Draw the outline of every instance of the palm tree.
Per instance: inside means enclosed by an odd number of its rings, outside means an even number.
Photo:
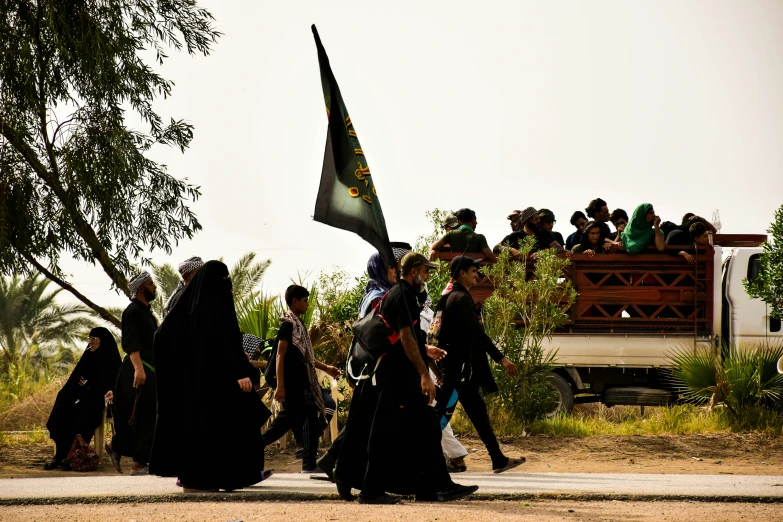
[[[62,373],[75,361],[74,347],[78,341],[86,340],[87,331],[96,324],[89,316],[90,310],[81,304],[58,304],[55,299],[62,289],[46,292],[51,281],[35,273],[30,276],[23,278],[16,274],[10,277],[0,276],[0,379],[11,385],[12,392],[21,389],[26,379],[37,380],[48,379],[57,374]]]
[[[254,252],[249,252],[241,257],[230,270],[234,296],[236,304],[246,301],[253,301],[261,295],[257,289],[263,278],[265,272],[271,264],[271,260],[259,261],[255,261],[257,254]]]
[[[152,263],[151,265],[153,278],[158,289],[158,294],[155,300],[150,303],[152,311],[157,316],[159,320],[163,317],[163,309],[170,296],[174,293],[181,279],[181,277],[176,269],[170,263],[158,264]]]

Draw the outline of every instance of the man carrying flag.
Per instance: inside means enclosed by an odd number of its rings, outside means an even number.
[[[410,253],[402,261],[402,281],[390,291],[381,306],[381,313],[390,318],[391,327],[401,336],[382,359],[377,369],[378,379],[361,380],[355,390],[344,435],[344,444],[334,471],[339,494],[346,500],[353,500],[351,486],[361,490],[359,502],[375,504],[397,503],[398,499],[387,493],[414,494],[421,501],[451,501],[476,492],[478,486],[461,486],[451,482],[440,447],[441,431],[432,403],[436,389],[428,372],[421,328],[415,327],[421,308],[415,296],[429,276],[430,262],[420,254]],[[321,181],[316,202],[314,219],[331,226],[354,232],[376,247],[389,265],[396,264],[370,170],[316,29],[312,26],[318,53],[321,78],[329,124]]]

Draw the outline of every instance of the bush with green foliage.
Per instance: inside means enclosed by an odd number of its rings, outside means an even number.
[[[778,319],[783,319],[783,205],[775,212],[775,219],[768,230],[772,237],[771,240],[765,241],[763,245],[763,253],[759,259],[760,269],[756,278],[752,281],[744,280],[745,287],[749,295],[754,298],[760,298],[766,302],[770,308],[770,315]]]
[[[523,426],[527,426],[551,412],[557,405],[557,400],[548,378],[556,359],[556,352],[544,348],[544,339],[550,339],[555,330],[568,321],[567,311],[576,301],[576,292],[569,281],[563,279],[563,270],[570,264],[567,258],[560,257],[552,250],[543,250],[530,257],[535,239],[529,235],[521,246],[522,261],[513,260],[508,249],[504,247],[496,263],[481,268],[495,285],[495,292],[484,302],[483,319],[487,333],[509,360],[517,364],[519,372],[518,377],[510,377],[496,364],[496,377],[500,391],[489,400]]]
[[[738,419],[744,410],[764,406],[779,406],[783,400],[783,375],[777,372],[777,362],[783,355],[783,345],[772,346],[768,345],[744,345],[738,346],[724,345],[718,350],[688,347],[679,347],[670,354],[671,368],[666,371],[667,378],[684,400],[698,404],[725,405]]]

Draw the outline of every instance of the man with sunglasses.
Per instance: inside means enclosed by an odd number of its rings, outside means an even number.
[[[556,219],[554,214],[551,210],[544,208],[538,210],[540,225],[542,229],[549,232],[560,245],[564,246],[565,242],[563,236],[559,232],[553,231],[553,228],[556,223]]]
[[[541,220],[539,216],[539,211],[533,207],[529,207],[522,211],[520,218],[523,227],[520,231],[511,233],[498,243],[493,250],[499,254],[502,246],[509,246],[511,254],[515,259],[521,257],[520,249],[525,237],[530,236],[534,236],[537,241],[531,253],[550,248],[554,249],[558,252],[564,252],[565,250],[562,244],[547,230],[541,226]]]

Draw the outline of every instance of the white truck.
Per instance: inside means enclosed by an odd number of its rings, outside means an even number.
[[[758,273],[764,235],[715,235],[713,247],[699,247],[694,264],[689,264],[673,250],[663,254],[605,254],[589,257],[583,254],[573,254],[567,275],[580,295],[570,313],[570,322],[555,334],[548,345],[558,351],[552,381],[559,394],[561,411],[570,411],[575,402],[602,402],[607,405],[662,405],[677,399],[660,370],[672,364],[669,355],[676,349],[697,347],[716,351],[721,342],[739,345],[758,345],[783,341],[781,321],[770,317],[766,302],[748,297],[742,279],[753,279]],[[494,291],[490,282],[484,280],[471,291],[478,304]]]

